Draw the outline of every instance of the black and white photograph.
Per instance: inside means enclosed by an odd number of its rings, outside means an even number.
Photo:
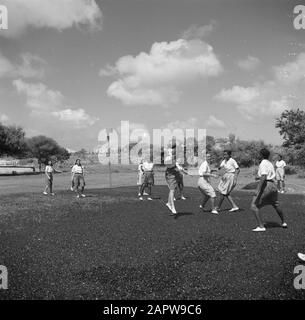
[[[212,318],[213,312],[223,301],[304,300],[305,293],[305,2],[300,0],[0,0],[0,304],[10,300],[81,301],[96,300],[98,311],[92,318],[183,315]],[[219,302],[207,313],[204,305],[213,299]]]

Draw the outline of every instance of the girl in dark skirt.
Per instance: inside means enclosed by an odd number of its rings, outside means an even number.
[[[258,186],[252,200],[251,207],[257,221],[258,226],[252,231],[258,232],[262,231],[266,231],[266,229],[261,218],[260,212],[259,210],[263,207],[267,205],[271,205],[275,209],[281,220],[282,226],[283,228],[287,228],[287,224],[282,210],[279,204],[278,197],[278,191],[274,181],[275,177],[275,171],[272,163],[269,161],[270,151],[264,148],[260,151],[260,156],[262,160],[259,166],[257,178],[256,178],[259,182]]]

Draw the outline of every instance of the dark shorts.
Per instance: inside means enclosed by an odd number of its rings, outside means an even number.
[[[144,175],[143,184],[148,185],[154,185],[154,176],[153,172],[144,172]]]
[[[179,186],[182,187],[184,186],[183,178],[184,179],[183,173],[179,172],[178,175],[178,181],[177,181]]]
[[[278,191],[276,186],[274,182],[272,181],[266,181],[263,186],[261,191],[259,195],[253,200],[255,205],[259,208],[261,208],[268,205],[273,205],[277,206],[279,205],[278,198]]]
[[[49,174],[50,178],[49,180],[46,176],[46,185],[50,188],[53,184],[53,176]]]
[[[81,187],[81,188],[85,187],[85,183],[84,176],[81,174],[74,174],[73,182],[74,188]]]

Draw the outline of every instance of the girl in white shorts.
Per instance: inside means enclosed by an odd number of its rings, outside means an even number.
[[[202,202],[200,206],[201,209],[204,209],[204,207],[210,198],[211,200],[211,204],[212,208],[211,212],[214,214],[218,214],[218,212],[215,206],[215,202],[216,194],[214,189],[210,183],[210,177],[218,177],[218,175],[214,174],[212,174],[209,165],[210,158],[210,154],[207,154],[199,169],[199,174],[198,187],[203,197]]]
[[[285,181],[284,183],[285,175],[285,170],[286,164],[282,157],[283,156],[279,154],[278,157],[278,159],[275,164],[276,169],[275,174],[276,174],[276,178],[278,190],[280,193],[284,193],[285,191]]]

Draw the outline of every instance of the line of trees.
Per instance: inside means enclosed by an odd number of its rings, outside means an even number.
[[[23,129],[23,128],[16,126],[6,126],[0,123],[0,157],[6,156],[9,157],[14,157],[19,159],[26,158],[36,158],[38,162],[40,170],[42,164],[50,160],[60,161],[61,162],[69,159],[70,155],[68,151],[64,148],[59,145],[54,139],[42,135],[29,138],[27,138]]]
[[[288,162],[293,165],[297,165],[305,168],[305,112],[299,109],[293,110],[285,110],[276,120],[275,127],[279,129],[279,132],[283,139],[282,150],[283,155]]]
[[[305,111],[297,109],[295,110],[285,110],[276,120],[275,125],[283,139],[283,143],[281,148],[274,146],[265,144],[263,140],[255,141],[256,140],[247,141],[236,139],[235,134],[230,134],[227,139],[222,139],[221,143],[211,136],[207,136],[206,143],[207,150],[212,156],[213,162],[217,163],[222,159],[222,150],[226,148],[234,151],[234,157],[242,167],[249,167],[259,162],[259,150],[264,147],[271,149],[275,153],[280,152],[289,164],[305,167]],[[36,158],[40,167],[50,159],[62,162],[69,159],[70,155],[68,151],[51,138],[44,136],[36,136],[31,138],[27,138],[22,127],[14,126],[6,126],[0,123],[0,157],[5,156],[19,158]],[[85,158],[86,150],[82,149],[77,153],[81,158]],[[193,143],[195,141],[184,141],[183,144]],[[196,140],[195,142],[195,150],[196,148]],[[129,147],[131,149],[132,143]]]

